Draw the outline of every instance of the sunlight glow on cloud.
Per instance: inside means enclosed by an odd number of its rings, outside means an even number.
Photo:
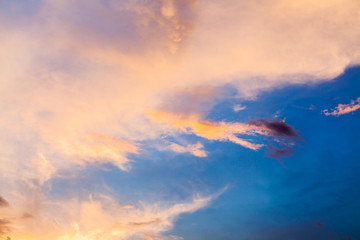
[[[183,213],[195,211],[209,204],[210,198],[202,198],[168,207],[148,205],[142,208],[109,208],[97,201],[62,203],[61,214],[52,209],[27,220],[19,218],[32,198],[50,202],[49,195],[52,181],[63,169],[78,174],[74,169],[111,164],[124,171],[131,170],[130,154],[141,154],[142,141],[156,139],[166,130],[176,137],[178,132],[189,133],[210,140],[232,142],[253,150],[259,150],[264,144],[251,142],[237,135],[251,136],[257,141],[256,136],[274,136],[274,130],[269,127],[270,122],[244,123],[206,120],[205,116],[217,97],[222,97],[221,88],[230,85],[236,88],[240,97],[255,99],[257,93],[287,84],[298,84],[324,81],[342,73],[346,67],[360,63],[360,4],[358,0],[296,1],[275,0],[245,1],[171,0],[120,1],[112,0],[55,0],[38,2],[30,7],[28,1],[0,1],[5,7],[0,10],[0,116],[0,185],[1,189],[0,208],[0,233],[12,230],[14,234],[40,227],[54,232],[47,235],[35,234],[36,239],[112,239],[116,236],[137,236],[159,239],[156,235],[171,229],[177,216]],[[199,157],[206,157],[207,153],[201,143],[183,146],[174,143],[170,148],[175,152],[192,154]],[[348,105],[339,105],[332,113],[325,111],[325,115],[338,115],[359,109],[355,102]],[[179,102],[170,101],[180,94]],[[11,207],[1,207],[8,201]],[[165,111],[152,111],[164,107]],[[99,218],[105,220],[99,226]],[[76,213],[69,212],[78,209]]]
[[[181,114],[179,115],[175,113],[158,111],[153,111],[148,114],[151,120],[158,123],[165,123],[171,128],[187,134],[194,134],[198,136],[209,140],[228,141],[232,142],[253,150],[258,150],[265,145],[261,144],[253,143],[240,137],[239,135],[248,136],[252,136],[261,135],[275,138],[277,142],[280,142],[279,137],[292,138],[300,137],[295,132],[295,130],[284,122],[280,122],[275,120],[270,121],[261,119],[256,121],[251,121],[247,123],[229,122],[220,121],[219,122],[201,119],[201,117],[195,114],[186,116]]]
[[[168,239],[163,233],[172,228],[173,225],[178,216],[184,213],[191,213],[208,205],[210,201],[218,196],[218,194],[207,197],[194,197],[191,201],[172,204],[161,202],[153,204],[142,204],[138,207],[130,208],[125,208],[118,204],[115,200],[108,196],[104,196],[100,195],[95,198],[91,195],[88,200],[82,200],[76,199],[67,201],[49,202],[44,202],[33,218],[29,219],[18,219],[14,216],[4,214],[5,218],[0,221],[0,234],[9,234],[11,225],[12,240],[27,239],[34,239],[41,240],[54,239],[58,240],[83,239],[91,240],[100,239],[108,240],[117,239],[133,239],[134,236],[138,239],[149,239],[150,236],[158,236],[154,239]],[[11,218],[12,221],[5,220]],[[169,239],[174,239],[171,235]]]

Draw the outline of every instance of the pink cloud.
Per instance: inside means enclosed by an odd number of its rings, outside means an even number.
[[[330,110],[326,109],[322,111],[326,116],[330,116],[330,115],[334,116],[338,116],[350,113],[358,110],[359,108],[360,110],[360,97],[355,100],[351,100],[350,104],[338,104],[338,106],[336,106],[334,110]]]

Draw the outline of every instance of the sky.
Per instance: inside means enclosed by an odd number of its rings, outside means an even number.
[[[360,125],[360,2],[356,0],[232,0],[226,1],[194,0],[0,0],[0,240],[305,240],[360,240],[360,163]]]

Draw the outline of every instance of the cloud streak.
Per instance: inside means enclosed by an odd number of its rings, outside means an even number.
[[[181,146],[181,145],[175,143],[171,143],[168,147],[169,150],[179,153],[189,153],[197,157],[205,157],[209,154],[204,150],[204,146],[199,142],[195,143],[197,144],[189,144],[185,146]]]
[[[265,136],[270,140],[276,142],[284,148],[277,148],[272,142],[269,146],[270,153],[269,156],[279,159],[284,156],[290,155],[292,152],[291,146],[295,144],[294,139],[302,139],[291,126],[285,123],[274,119],[270,120],[261,119],[254,121],[250,121],[247,123],[217,121],[203,120],[199,115],[193,114],[186,116],[183,114],[178,115],[175,113],[159,111],[152,111],[149,115],[150,119],[155,122],[165,124],[171,129],[175,129],[181,133],[192,134],[209,140],[226,141],[232,142],[252,150],[258,150],[265,145],[261,143],[254,143],[244,138],[249,136],[253,138],[257,136]]]
[[[357,111],[359,108],[360,110],[360,97],[355,100],[351,100],[350,104],[337,104],[339,105],[334,108],[336,109],[330,110],[326,109],[322,111],[325,116],[338,116],[351,113]]]

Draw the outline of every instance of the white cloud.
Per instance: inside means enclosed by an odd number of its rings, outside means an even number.
[[[242,110],[246,109],[246,106],[244,106],[240,104],[236,104],[235,106],[234,104],[233,110],[236,112],[242,111]]]

